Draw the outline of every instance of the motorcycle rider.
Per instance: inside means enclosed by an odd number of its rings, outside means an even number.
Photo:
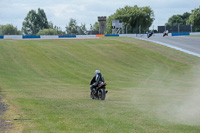
[[[99,82],[104,82],[104,78],[100,71],[101,70],[97,70],[96,69],[95,74],[92,79],[90,83],[91,95],[92,93],[93,88],[97,87]]]
[[[154,32],[153,31],[152,29],[148,35],[148,38],[152,36]]]
[[[166,30],[165,32],[164,30],[163,37],[165,36],[168,36],[168,30]]]

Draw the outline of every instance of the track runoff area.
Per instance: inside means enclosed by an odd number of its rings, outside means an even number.
[[[165,37],[153,35],[152,37],[148,38],[145,36],[137,36],[137,38],[143,40],[153,42],[164,46],[178,50],[195,56],[200,57],[200,37],[180,36],[165,36]]]

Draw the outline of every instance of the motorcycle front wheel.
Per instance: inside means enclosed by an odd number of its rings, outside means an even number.
[[[98,93],[99,99],[101,100],[105,100],[106,94],[106,93],[105,89],[100,89]]]

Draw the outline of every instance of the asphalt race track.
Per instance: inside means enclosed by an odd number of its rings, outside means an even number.
[[[188,37],[182,36],[168,36],[164,37],[160,36],[153,36],[149,38],[141,38],[141,39],[157,43],[159,44],[159,43],[163,44],[162,43],[174,46],[174,47],[181,48],[181,49],[195,53],[198,55],[200,55],[200,37],[192,37],[186,36]]]

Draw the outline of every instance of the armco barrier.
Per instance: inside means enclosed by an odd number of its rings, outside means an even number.
[[[4,39],[22,39],[22,35],[4,35]]]
[[[190,35],[190,33],[172,33],[172,36],[179,36]]]
[[[119,34],[119,37],[136,37],[136,34]]]
[[[62,38],[76,38],[76,35],[60,35],[57,37]]]
[[[76,35],[76,38],[96,38],[96,35]]]
[[[40,35],[40,38],[43,39],[58,39],[58,35]]]
[[[36,35],[23,35],[22,38],[25,39],[29,39],[40,38],[39,34],[38,36]]]
[[[109,35],[103,35],[106,37],[119,37],[119,34],[111,34]]]
[[[2,35],[0,35],[0,39],[4,39],[4,36]]]
[[[200,35],[200,32],[191,32],[190,35]]]

